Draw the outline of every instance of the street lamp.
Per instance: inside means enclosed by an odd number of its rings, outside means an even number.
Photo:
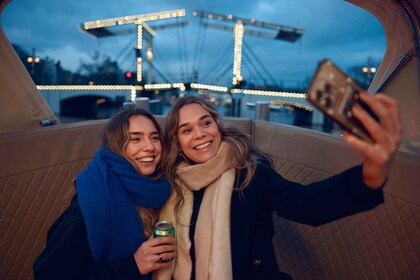
[[[32,76],[35,72],[35,65],[40,62],[40,58],[35,56],[35,48],[33,48],[32,52],[32,56],[30,56],[27,58],[27,62],[31,65],[31,74]]]
[[[377,70],[376,67],[372,67],[371,64],[371,58],[368,58],[368,62],[367,66],[366,66],[362,68],[362,72],[366,74],[366,81],[368,87],[372,81],[375,74]]]

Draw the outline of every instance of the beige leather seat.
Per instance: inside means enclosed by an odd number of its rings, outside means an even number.
[[[420,162],[408,154],[399,153],[385,189],[386,197],[385,204],[373,210],[316,228],[288,222],[275,216],[276,233],[273,243],[281,269],[291,274],[297,279],[420,279],[419,251],[420,237],[420,199],[417,188],[420,181]],[[67,206],[74,191],[73,180],[92,157],[100,142],[100,135],[106,121],[91,121],[81,123],[67,124],[0,134],[0,239],[0,279],[32,279],[32,263],[44,246],[47,230],[58,216]],[[249,119],[228,119],[246,133],[252,134],[255,142],[259,147],[273,155],[277,171],[290,180],[307,183],[325,178],[359,162],[359,158],[337,137],[327,135],[291,126],[260,122],[253,124]],[[159,123],[164,126],[165,118],[158,116]]]

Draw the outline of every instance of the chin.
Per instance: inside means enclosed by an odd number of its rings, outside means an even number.
[[[150,168],[138,167],[137,169],[140,175],[145,176],[149,176],[155,173],[156,173],[156,167],[152,168]]]
[[[208,161],[214,157],[216,155],[211,155],[207,156],[203,156],[195,158],[195,160],[194,161],[198,163],[204,163]]]
[[[149,176],[153,174],[155,172],[146,171],[148,172],[141,172],[139,173],[143,176]]]

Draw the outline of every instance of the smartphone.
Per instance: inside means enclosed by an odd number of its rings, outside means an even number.
[[[319,64],[314,75],[306,94],[307,100],[327,116],[337,123],[341,127],[357,137],[370,143],[374,143],[374,140],[359,120],[354,117],[352,113],[352,106],[357,103],[374,118],[378,120],[377,116],[374,113],[365,103],[361,101],[359,97],[363,89],[352,79],[341,70],[330,60],[322,60]]]

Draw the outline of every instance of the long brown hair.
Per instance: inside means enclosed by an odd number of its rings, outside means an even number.
[[[141,108],[131,106],[127,106],[122,108],[110,118],[104,129],[102,136],[102,143],[114,153],[126,159],[135,166],[128,158],[125,153],[126,147],[129,141],[129,118],[132,116],[143,116],[149,119],[154,125],[159,134],[159,137],[162,144],[162,155],[166,154],[165,153],[163,134],[157,121],[151,113]],[[144,232],[146,236],[150,236],[153,230],[153,226],[158,220],[159,210],[150,208],[138,207],[140,216],[143,222]],[[152,177],[157,179],[163,176],[163,171],[160,163],[159,163]]]
[[[165,138],[166,142],[165,146],[170,147],[168,151],[163,165],[165,175],[177,192],[181,195],[180,191],[175,181],[176,175],[176,166],[184,159],[180,156],[181,148],[179,145],[177,136],[179,123],[179,110],[184,106],[195,103],[200,105],[210,113],[214,120],[220,132],[223,141],[227,142],[230,147],[232,156],[231,161],[232,166],[236,171],[237,178],[242,170],[244,173],[244,180],[237,183],[236,189],[242,190],[248,186],[255,172],[256,166],[261,159],[265,159],[272,166],[271,158],[252,143],[251,137],[245,134],[233,126],[225,122],[216,108],[209,102],[202,98],[194,96],[188,96],[183,98],[178,99],[169,112],[167,117],[165,129]],[[177,209],[182,206],[182,199],[176,205]]]

